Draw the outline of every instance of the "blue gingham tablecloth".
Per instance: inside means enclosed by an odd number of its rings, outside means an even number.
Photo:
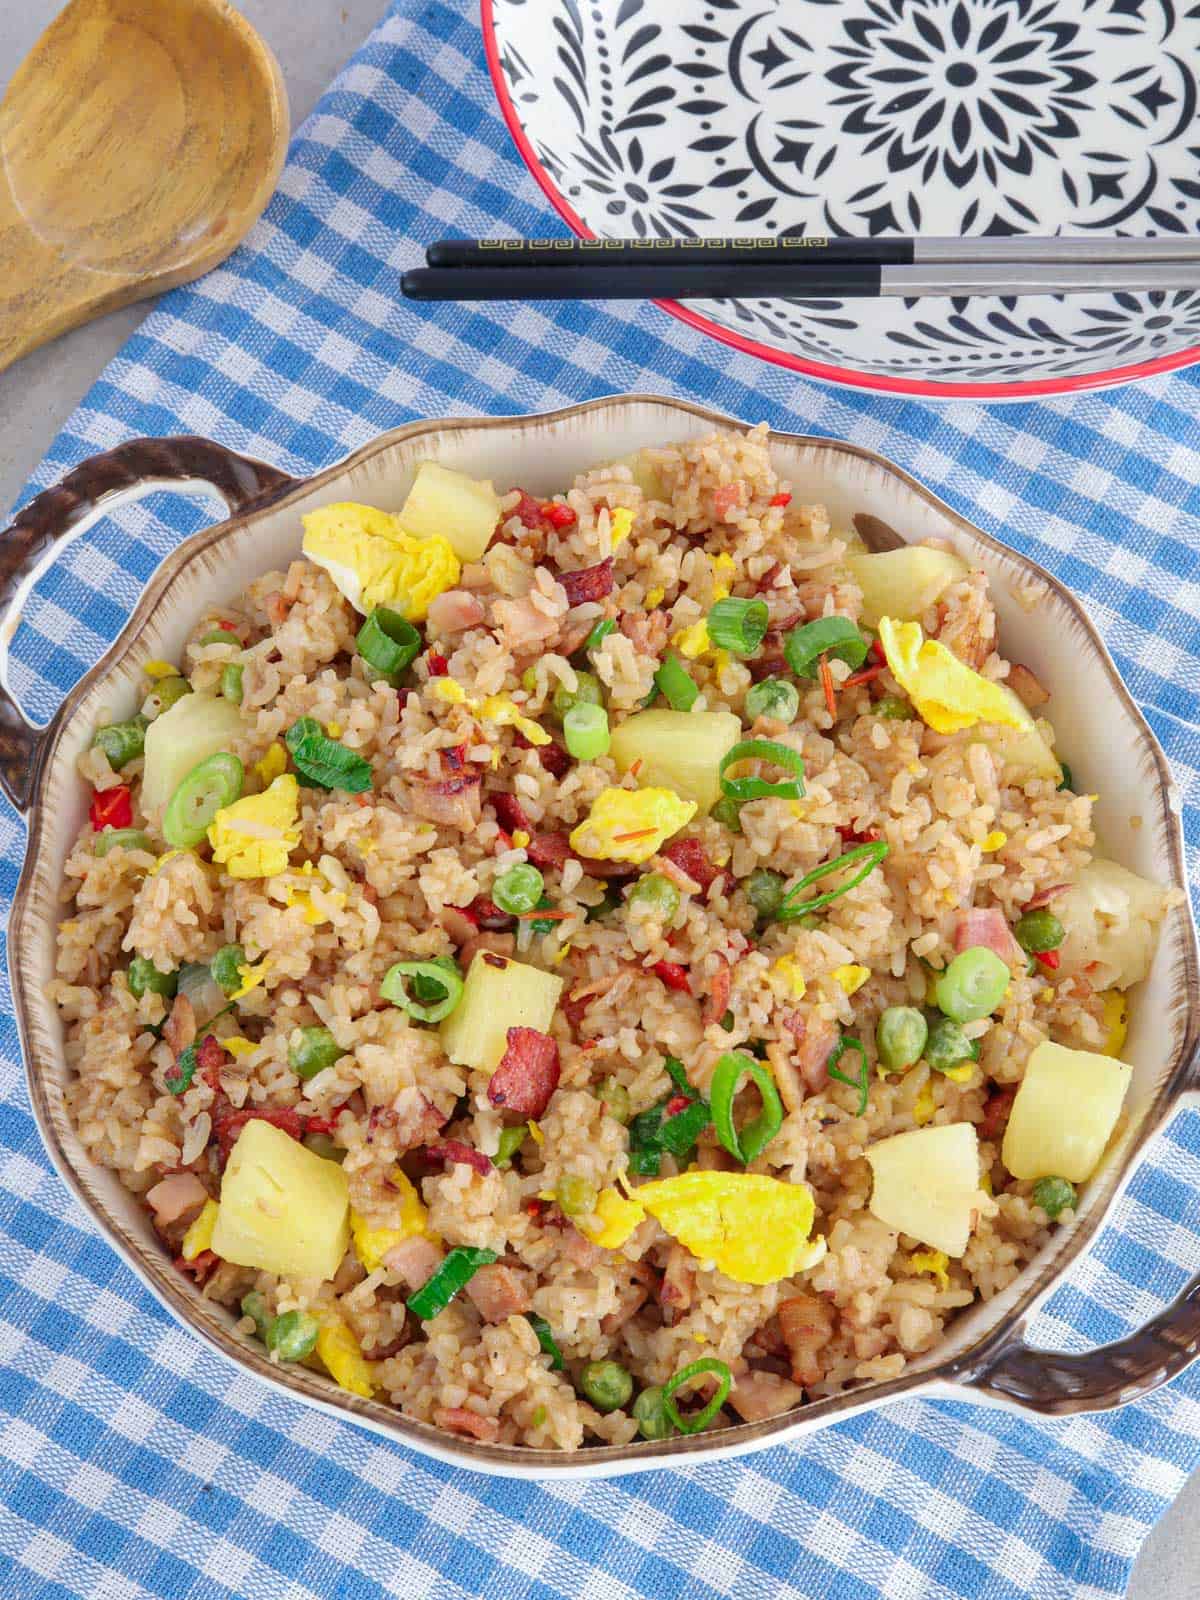
[[[0,1595],[9,1600],[253,1597],[262,1600],[399,1595],[408,1600],[634,1600],[1004,1597],[1087,1600],[1122,1594],[1138,1544],[1200,1459],[1200,1370],[1120,1413],[1041,1424],[969,1403],[905,1402],[738,1462],[598,1482],[510,1483],[448,1468],[266,1391],[172,1323],[124,1268],[50,1170],[29,1114],[8,998],[0,1018]],[[708,341],[649,306],[407,307],[398,276],[439,235],[544,234],[557,228],[497,116],[472,7],[400,0],[301,127],[275,199],[250,240],[222,269],[162,301],[82,403],[36,475],[36,486],[130,435],[197,431],[305,474],[413,416],[537,411],[607,392],[650,389],[699,399],[746,419],[843,437],[888,453],[971,517],[1046,565],[1083,596],[1173,761],[1185,799],[1192,877],[1200,828],[1197,658],[1200,654],[1200,440],[1195,425],[1200,379],[1188,373],[1089,397],[986,409],[968,402],[938,407],[823,388]],[[1078,1348],[1120,1336],[1158,1309],[1200,1264],[1200,1115],[1184,1113],[1158,1143],[1098,1246],[1054,1295],[1033,1334],[1048,1345]],[[163,496],[117,515],[66,555],[42,585],[15,642],[15,682],[27,705],[44,716],[113,637],[158,560],[205,515],[180,497]],[[0,899],[10,899],[24,840],[12,814],[0,821]]]

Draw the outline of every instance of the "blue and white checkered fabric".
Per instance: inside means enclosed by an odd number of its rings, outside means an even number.
[[[967,1403],[903,1403],[740,1462],[598,1483],[513,1484],[446,1468],[265,1391],[173,1324],[119,1263],[51,1172],[30,1118],[7,1001],[0,1028],[0,1587],[4,1599],[164,1600],[187,1596],[312,1600],[394,1594],[413,1600],[624,1600],[716,1597],[1091,1600],[1121,1594],[1142,1537],[1200,1459],[1200,1370],[1117,1414],[1042,1424]],[[436,235],[544,234],[556,227],[497,116],[471,8],[438,0],[400,0],[302,127],[268,215],[228,265],[162,302],[77,410],[36,477],[37,486],[129,435],[197,431],[305,474],[413,416],[540,410],[607,392],[647,388],[697,398],[738,416],[847,438],[883,451],[1083,594],[1174,764],[1184,794],[1193,877],[1200,831],[1197,659],[1200,655],[1200,454],[1194,421],[1200,378],[1189,373],[1086,398],[988,409],[836,393],[722,348],[649,307],[410,308],[399,297],[399,274]],[[1173,1296],[1200,1262],[1200,1115],[1184,1113],[1157,1145],[1096,1249],[1058,1291],[1033,1332],[1042,1343],[1078,1348],[1124,1334]],[[98,528],[45,579],[16,641],[17,688],[43,716],[113,637],[156,563],[201,515],[178,497],[160,496]],[[0,837],[0,898],[11,897],[23,840],[10,816]]]

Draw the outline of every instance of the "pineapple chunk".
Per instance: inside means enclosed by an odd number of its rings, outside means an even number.
[[[884,1139],[864,1151],[875,1178],[869,1210],[882,1222],[956,1259],[963,1256],[970,1236],[974,1213],[991,1207],[980,1186],[980,1168],[976,1130],[970,1122],[919,1128]]]
[[[903,621],[918,620],[949,584],[964,577],[969,569],[965,560],[950,552],[918,544],[876,554],[852,550],[845,556],[846,564],[863,593],[862,622],[874,628],[884,615]]]
[[[1013,1176],[1026,1181],[1054,1175],[1078,1184],[1092,1175],[1116,1126],[1133,1068],[1104,1054],[1067,1048],[1045,1041],[1032,1051],[1014,1101],[1002,1147],[1002,1161]]]
[[[534,967],[487,952],[479,952],[472,960],[458,1007],[440,1026],[442,1046],[453,1063],[491,1073],[506,1052],[508,1028],[527,1027],[548,1033],[564,980]]]
[[[263,1119],[247,1122],[236,1142],[224,1174],[212,1248],[223,1260],[268,1271],[284,1278],[332,1279],[341,1263],[350,1240],[348,1182],[340,1164],[321,1158]]]
[[[1009,701],[1013,712],[1022,721],[1019,728],[992,724],[971,733],[969,742],[984,742],[1005,767],[1020,775],[1047,778],[1058,784],[1062,778],[1062,771],[1049,742],[1041,730],[1051,726],[1043,721],[1035,721],[1021,701],[1006,684],[995,685]]]
[[[146,730],[141,801],[143,811],[149,816],[160,815],[183,778],[199,763],[219,751],[229,750],[243,732],[242,714],[234,703],[224,698],[198,692],[185,695],[157,717]]]
[[[1061,949],[1061,971],[1069,976],[1085,970],[1089,981],[1096,989],[1126,989],[1146,977],[1154,952],[1160,923],[1167,909],[1168,897],[1165,889],[1112,861],[1097,858],[1082,869],[1070,891],[1053,906],[1067,933]]]
[[[490,481],[477,481],[430,460],[419,464],[415,479],[397,519],[407,532],[420,538],[442,535],[462,562],[477,562],[486,550],[500,518],[501,502]]]
[[[610,754],[622,776],[640,761],[636,777],[641,787],[662,787],[673,791],[682,799],[693,802],[706,814],[720,797],[719,762],[741,737],[741,721],[729,712],[682,712],[664,709],[643,711],[628,718],[612,732]]]

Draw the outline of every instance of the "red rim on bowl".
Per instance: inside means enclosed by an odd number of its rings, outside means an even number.
[[[660,300],[653,302],[675,318],[735,350],[815,379],[866,391],[919,396],[931,399],[1028,399],[1102,389],[1178,370],[1200,361],[1200,345],[1129,365],[1082,375],[1001,382],[939,382],[894,376],[876,375],[798,357],[759,342],[715,322],[678,301]],[[596,237],[570,205],[538,158],[524,130],[501,69],[493,0],[481,0],[481,23],[487,65],[501,113],[522,160],[558,214],[580,238],[591,239]]]

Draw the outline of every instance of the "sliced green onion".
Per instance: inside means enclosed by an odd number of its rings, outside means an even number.
[[[869,1089],[869,1073],[865,1048],[860,1040],[850,1036],[842,1035],[839,1039],[828,1059],[827,1070],[829,1077],[858,1090],[861,1096],[855,1114],[861,1116],[865,1111],[868,1103]],[[850,1077],[837,1069],[837,1064],[848,1048],[858,1052],[860,1059],[860,1065],[857,1077]]]
[[[589,652],[599,647],[605,638],[617,630],[617,622],[611,618],[600,618],[593,626],[582,646],[583,652]]]
[[[770,676],[751,686],[745,695],[744,708],[746,716],[751,720],[764,716],[789,723],[795,720],[799,709],[799,694],[794,685],[784,679]]]
[[[1060,762],[1062,775],[1062,779],[1057,787],[1058,791],[1073,791],[1074,785],[1073,774],[1069,765],[1065,762]]]
[[[314,718],[305,716],[298,719],[284,733],[284,742],[289,752],[294,753],[304,740],[310,737],[322,736],[324,732],[322,725]]]
[[[686,712],[691,709],[699,695],[699,689],[687,671],[678,655],[669,650],[655,676],[655,682],[673,710]]]
[[[673,1155],[683,1164],[688,1160],[700,1135],[713,1119],[708,1104],[701,1099],[695,1099],[685,1108],[672,1116],[664,1116],[657,1134],[658,1144]]]
[[[521,915],[537,908],[544,891],[544,879],[541,870],[529,863],[523,863],[512,867],[495,880],[492,890],[493,902],[503,911],[512,915]]]
[[[549,1322],[543,1317],[530,1313],[528,1319],[538,1340],[541,1350],[551,1357],[550,1370],[561,1371],[564,1365],[562,1353],[556,1342]]]
[[[307,1080],[330,1067],[345,1053],[338,1044],[329,1029],[317,1024],[299,1028],[300,1038],[289,1044],[288,1053],[288,1064],[301,1080]]]
[[[365,792],[372,787],[371,763],[343,744],[327,736],[315,718],[300,718],[287,731],[284,738],[299,777],[309,786],[352,793]]]
[[[570,690],[561,681],[557,684],[551,702],[551,708],[561,722],[573,707],[583,704],[603,707],[604,701],[603,686],[598,678],[588,671],[578,670],[576,674],[576,687]]]
[[[390,679],[396,679],[412,664],[423,647],[421,635],[401,613],[385,607],[377,607],[367,618],[356,636],[356,651],[372,669]]]
[[[956,955],[936,982],[935,991],[938,1007],[944,1014],[959,1024],[986,1018],[998,1007],[1010,983],[1012,975],[1008,964],[990,948],[978,946],[966,949]]]
[[[467,1247],[456,1247],[449,1252],[429,1279],[407,1301],[408,1308],[420,1321],[428,1321],[440,1313],[465,1286],[481,1266],[494,1263],[497,1259],[496,1252],[487,1248]]]
[[[672,1056],[664,1058],[664,1070],[679,1091],[690,1096],[694,1096],[696,1092],[687,1076],[685,1068],[680,1060]]]
[[[781,1100],[772,1074],[762,1063],[744,1055],[730,1053],[722,1056],[716,1066],[710,1088],[710,1099],[712,1118],[720,1142],[729,1153],[745,1167],[752,1162],[781,1129],[784,1114]],[[762,1102],[761,1114],[739,1131],[733,1121],[733,1105],[741,1080],[748,1074],[758,1089]]]
[[[436,980],[418,973],[411,976],[408,988],[411,997],[421,1004],[437,1004],[443,1000],[445,992],[445,984],[440,975]],[[444,955],[431,958],[434,966],[455,975],[461,975],[458,963],[453,956]]]
[[[563,715],[564,743],[569,754],[577,760],[586,761],[596,760],[608,752],[610,745],[610,732],[607,711],[600,705],[578,702]]]
[[[170,1093],[179,1097],[191,1086],[198,1063],[197,1052],[197,1045],[194,1041],[182,1050],[173,1064],[164,1074],[164,1083]]]
[[[241,704],[243,696],[243,679],[244,665],[239,662],[230,662],[223,667],[220,680],[220,693],[222,697],[234,704]]]
[[[522,1123],[517,1125],[502,1128],[499,1136],[497,1153],[494,1159],[495,1166],[500,1169],[506,1169],[511,1166],[513,1158],[524,1142],[528,1134],[528,1123]]]
[[[715,647],[727,649],[737,656],[750,656],[760,647],[769,625],[769,611],[766,602],[757,598],[729,597],[716,602],[706,617],[708,637]]]
[[[380,985],[380,992],[383,998],[400,1007],[416,1020],[425,1023],[437,1023],[450,1015],[461,1001],[465,983],[456,966],[441,964],[446,958],[427,961],[399,962],[389,968]],[[442,998],[432,1004],[421,1004],[408,994],[405,978],[426,980],[432,985],[437,985]]]
[[[714,1419],[724,1403],[732,1386],[732,1375],[728,1364],[716,1358],[703,1358],[682,1368],[671,1377],[661,1390],[662,1404],[667,1417],[679,1431],[685,1434],[699,1433]],[[700,1413],[685,1418],[679,1411],[673,1397],[682,1386],[707,1374],[712,1374],[718,1377],[718,1388]]]
[[[142,830],[130,827],[117,829],[109,827],[94,837],[93,852],[96,857],[103,858],[114,848],[151,851],[152,847],[149,838]]]
[[[791,630],[784,641],[784,654],[793,672],[800,677],[815,676],[819,659],[823,655],[835,656],[855,670],[861,667],[867,656],[870,646],[855,624],[845,617],[829,615]]]
[[[173,675],[159,680],[143,702],[141,712],[148,719],[153,720],[184,696],[193,692],[191,684],[183,676]]]
[[[241,648],[239,637],[233,631],[217,627],[208,631],[197,641],[197,648],[207,647],[216,644],[222,644],[231,646],[237,649]]]
[[[853,888],[877,868],[890,851],[885,841],[875,841],[858,846],[817,867],[797,881],[782,899],[775,914],[775,921],[791,922],[814,913]],[[796,899],[800,892],[830,873],[850,866],[856,862],[863,862],[862,867],[843,885],[806,901]]]
[[[730,799],[740,802],[766,797],[797,799],[804,795],[804,761],[797,752],[775,740],[751,739],[736,743],[721,760],[718,771],[723,794]],[[771,782],[756,775],[729,779],[724,775],[731,766],[750,759],[766,760],[795,776],[783,781]]]
[[[595,1210],[598,1194],[596,1184],[590,1179],[582,1175],[568,1172],[561,1175],[555,1186],[555,1197],[560,1208],[566,1216],[587,1215]]]
[[[163,820],[163,837],[174,848],[190,849],[201,843],[218,811],[236,802],[242,793],[244,770],[240,760],[228,752],[217,752],[196,765],[177,786],[168,803]]]
[[[741,833],[740,814],[740,802],[725,794],[715,803],[710,812],[710,817],[733,833]]]

